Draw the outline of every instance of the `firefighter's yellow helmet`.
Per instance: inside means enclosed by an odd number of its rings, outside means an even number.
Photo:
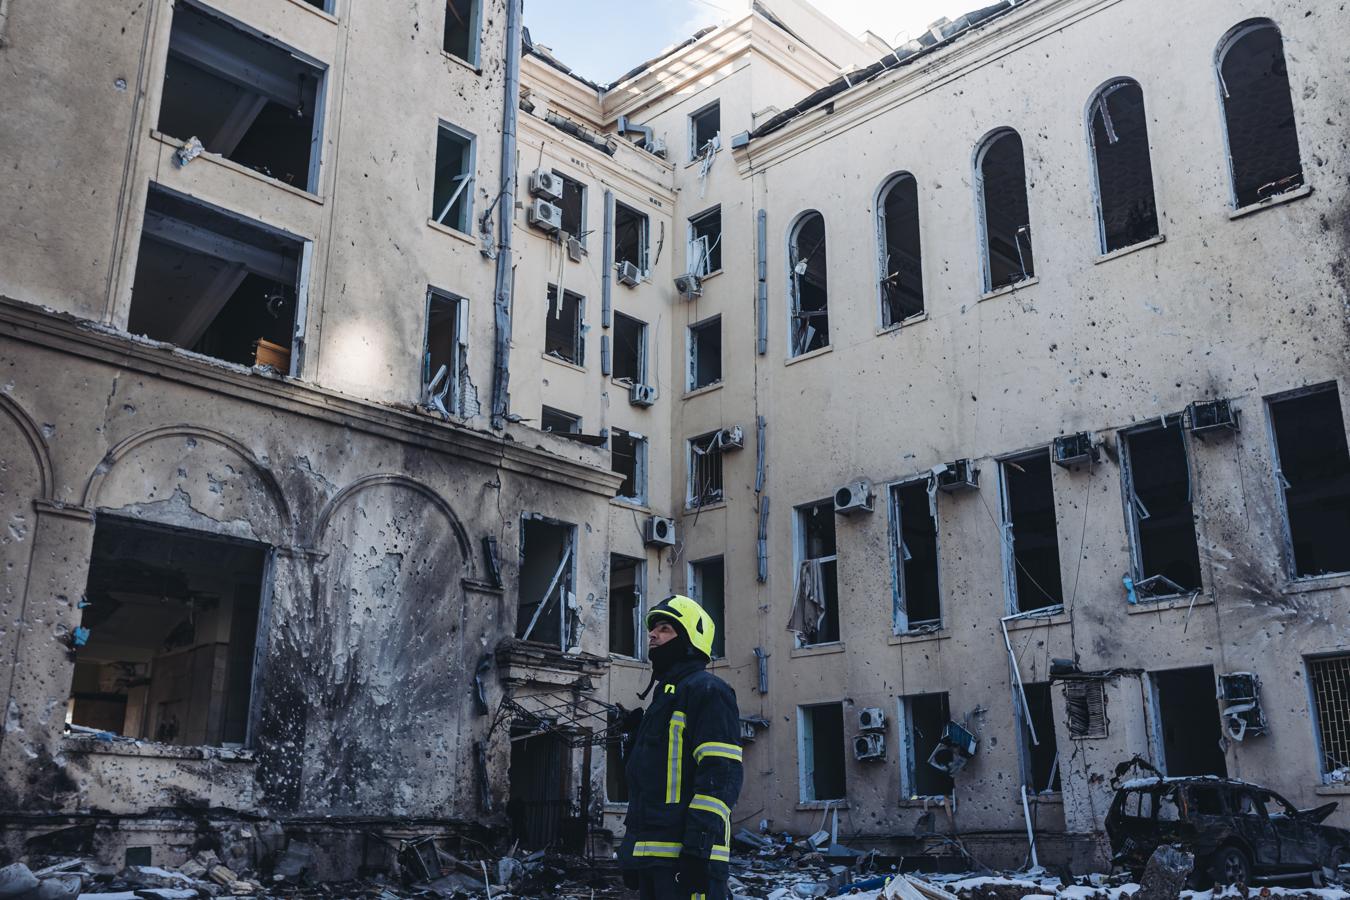
[[[648,611],[646,618],[646,626],[649,631],[662,617],[671,620],[685,633],[693,647],[707,658],[711,660],[715,629],[714,623],[710,615],[692,598],[677,594],[669,597]]]

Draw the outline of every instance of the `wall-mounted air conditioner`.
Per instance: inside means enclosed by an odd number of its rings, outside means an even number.
[[[675,524],[673,519],[654,515],[644,521],[643,530],[644,543],[649,546],[659,546],[666,547],[673,546],[675,542]]]
[[[641,283],[642,275],[641,269],[633,263],[625,260],[619,263],[617,267],[617,278],[620,283],[631,287],[635,287]]]
[[[702,296],[701,279],[698,275],[691,273],[677,276],[674,280],[674,284],[677,291],[684,299],[696,299]]]
[[[629,388],[629,401],[631,405],[642,407],[650,407],[656,402],[657,396],[656,386],[639,383],[633,383]]]
[[[1260,678],[1249,672],[1219,674],[1219,686],[1218,697],[1222,701],[1221,718],[1225,733],[1232,740],[1241,741],[1248,736],[1258,736],[1267,733],[1268,728],[1260,698]]]
[[[557,233],[561,228],[561,208],[545,199],[534,199],[528,208],[527,215],[528,224],[548,233]]]
[[[874,492],[871,482],[865,479],[859,479],[850,482],[838,488],[834,493],[834,510],[837,514],[850,515],[865,512],[869,513],[873,511],[874,505]]]
[[[1237,431],[1239,427],[1239,415],[1229,399],[1216,399],[1212,400],[1193,402],[1187,406],[1184,418],[1187,427],[1195,434],[1225,431]]]
[[[853,742],[855,758],[860,761],[880,761],[885,759],[885,735],[878,733],[865,733],[854,736]]]
[[[886,726],[886,719],[884,711],[880,708],[868,707],[858,711],[858,726],[860,730],[865,732],[878,731],[884,731]]]
[[[933,469],[938,489],[943,491],[950,492],[978,488],[978,472],[971,459],[959,459]]]
[[[563,182],[560,176],[550,170],[541,168],[534,171],[530,174],[528,184],[530,194],[536,197],[541,197],[547,200],[556,201],[561,199],[563,190]]]
[[[744,432],[741,426],[739,425],[721,429],[716,442],[720,449],[724,451],[741,450],[744,446]]]
[[[1098,459],[1098,450],[1091,433],[1087,431],[1055,437],[1052,444],[1052,458],[1055,463],[1065,468],[1079,464],[1095,463]]]

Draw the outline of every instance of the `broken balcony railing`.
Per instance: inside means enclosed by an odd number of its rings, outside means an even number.
[[[624,733],[622,709],[618,706],[605,703],[586,693],[591,687],[589,680],[584,678],[570,687],[549,692],[502,696],[488,736],[503,728],[510,728],[512,743],[547,734],[554,735],[566,741],[572,748],[618,742]]]

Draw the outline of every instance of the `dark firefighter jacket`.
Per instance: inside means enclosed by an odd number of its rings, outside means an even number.
[[[620,849],[620,865],[627,870],[674,864],[682,851],[710,859],[709,871],[714,880],[727,878],[731,835],[730,818],[742,785],[742,754],[739,744],[739,716],[734,690],[720,679],[704,671],[705,661],[689,658],[674,665],[656,685],[653,700],[643,716],[625,766],[629,790],[625,836]]]

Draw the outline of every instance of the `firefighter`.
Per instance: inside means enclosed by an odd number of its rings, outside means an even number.
[[[742,753],[739,743],[739,714],[733,688],[704,669],[711,658],[715,628],[710,616],[691,598],[674,594],[650,610],[646,618],[653,679],[639,696],[642,700],[655,688],[655,694],[637,726],[625,767],[629,790],[625,835],[619,852],[625,885],[639,890],[643,900],[726,900],[732,810],[742,786]]]

